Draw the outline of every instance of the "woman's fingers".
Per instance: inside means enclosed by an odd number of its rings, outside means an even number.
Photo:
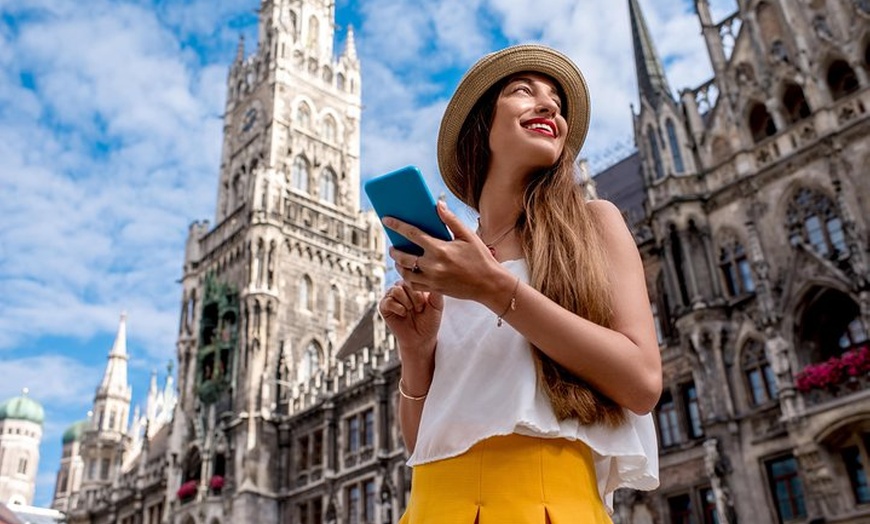
[[[437,207],[437,211],[441,219],[453,234],[455,239],[469,240],[476,237],[475,233],[472,231],[450,210],[445,202],[439,200]]]

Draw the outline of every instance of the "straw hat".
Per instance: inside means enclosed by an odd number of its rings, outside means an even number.
[[[449,103],[442,119],[437,142],[439,170],[448,188],[462,201],[468,204],[467,181],[458,171],[456,152],[460,131],[473,106],[488,89],[501,79],[520,72],[533,72],[545,74],[556,81],[564,93],[563,110],[568,126],[568,133],[565,146],[575,153],[579,153],[589,128],[590,104],[587,84],[579,68],[565,55],[549,47],[535,44],[525,44],[509,47],[484,56],[466,72]]]

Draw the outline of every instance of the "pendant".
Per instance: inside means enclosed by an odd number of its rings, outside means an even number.
[[[489,246],[487,246],[488,249],[493,257],[493,258],[497,258],[496,256],[496,252],[495,247]]]

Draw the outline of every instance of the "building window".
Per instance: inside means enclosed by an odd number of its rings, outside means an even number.
[[[297,119],[298,124],[300,128],[306,129],[310,129],[311,125],[311,109],[306,103],[302,103],[298,108]]]
[[[88,479],[95,479],[96,475],[96,459],[93,459],[88,462]]]
[[[358,416],[354,415],[347,420],[348,452],[355,453],[359,451],[360,447],[360,421]]]
[[[293,162],[291,170],[291,184],[293,189],[306,193],[309,193],[309,186],[310,164],[303,156],[297,156]]]
[[[100,471],[100,480],[107,480],[109,476],[109,472],[111,461],[109,458],[104,458],[101,460]]]
[[[692,382],[684,386],[683,391],[683,399],[687,416],[689,435],[692,438],[701,438],[704,434],[696,387]]]
[[[311,462],[313,466],[318,466],[322,465],[323,459],[323,434],[322,430],[316,430],[312,436],[312,453]]]
[[[321,355],[322,351],[319,344],[315,341],[311,341],[307,346],[303,354],[298,371],[298,375],[297,380],[300,382],[307,382],[321,369]]]
[[[654,302],[650,304],[653,317],[657,340],[659,346],[663,345],[665,341],[663,331],[662,324],[657,304]]]
[[[725,281],[727,291],[730,297],[734,297],[755,291],[755,287],[750,264],[747,258],[745,250],[742,244],[734,236],[730,236],[724,241],[720,251],[720,267],[721,273]]]
[[[331,143],[335,143],[337,134],[336,129],[336,124],[335,120],[332,116],[328,116],[324,119],[323,128],[323,137],[325,142]]]
[[[357,484],[352,486],[347,489],[347,520],[348,524],[360,524],[360,513],[359,509],[360,503],[360,488]]]
[[[842,450],[842,457],[845,465],[855,499],[856,504],[866,504],[870,503],[870,486],[868,486],[867,471],[861,459],[861,454],[858,446],[852,446]]]
[[[681,443],[681,439],[676,407],[672,396],[669,391],[665,391],[662,395],[657,412],[657,416],[661,443],[663,447],[669,447]]]
[[[19,460],[17,472],[20,474],[25,475],[27,474],[27,470],[28,462],[27,458],[20,458]]]
[[[668,136],[676,173],[683,173],[685,170],[680,147],[676,132],[675,126],[672,120],[668,119],[666,122],[666,128]]]
[[[309,508],[307,502],[303,502],[298,505],[297,510],[300,524],[309,524],[310,520]]]
[[[720,524],[716,510],[715,494],[711,488],[705,488],[700,491],[700,498],[702,507],[703,521],[704,524]]]
[[[805,98],[803,90],[796,84],[791,84],[784,90],[783,101],[783,107],[787,120],[792,124],[796,123],[810,116],[811,110]]]
[[[787,211],[787,224],[790,242],[794,245],[801,242],[810,246],[815,252],[824,257],[835,258],[847,252],[841,220],[836,211],[833,202],[824,195],[807,188],[801,188],[792,200]]]
[[[855,72],[845,60],[835,60],[828,69],[827,79],[828,85],[833,99],[837,100],[857,91],[860,86]]]
[[[776,399],[778,394],[775,375],[767,360],[763,343],[753,339],[746,343],[741,358],[741,364],[750,394],[752,405],[759,406]]]
[[[838,341],[839,346],[843,352],[860,347],[865,345],[868,339],[868,336],[861,320],[860,317],[856,317],[850,322]]]
[[[309,450],[309,437],[306,435],[300,437],[297,442],[297,466],[300,471],[308,470],[310,461]]]
[[[320,199],[333,205],[337,203],[337,177],[334,171],[329,168],[325,168],[321,175],[320,184]]]
[[[309,311],[313,311],[314,296],[313,281],[308,275],[304,275],[299,284],[299,295],[298,300],[300,309]]]
[[[796,459],[791,456],[770,460],[766,464],[770,490],[776,506],[780,522],[785,522],[806,517],[805,499]]]
[[[761,103],[756,103],[752,108],[749,115],[749,125],[753,140],[757,143],[768,137],[775,135],[777,130],[774,120],[768,111],[765,105]]]
[[[376,486],[375,481],[372,479],[364,482],[365,498],[365,502],[364,519],[367,524],[376,522]]]
[[[692,513],[691,499],[688,493],[667,498],[671,524],[695,524]]]
[[[336,321],[340,320],[340,297],[338,288],[335,285],[331,286],[327,300],[327,318]]]
[[[374,427],[374,409],[368,409],[363,414],[363,418],[364,424],[362,436],[362,447],[373,447],[375,438]]]
[[[648,144],[652,157],[654,165],[655,180],[658,180],[664,177],[664,172],[663,170],[659,144],[655,131],[651,125],[647,132]]]

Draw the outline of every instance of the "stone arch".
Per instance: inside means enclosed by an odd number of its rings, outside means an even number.
[[[782,93],[782,104],[786,119],[791,125],[811,116],[812,111],[806,99],[803,89],[797,84],[793,82],[788,82],[783,86]]]
[[[717,232],[716,237],[714,257],[719,269],[719,278],[725,286],[724,291],[731,297],[736,297],[755,291],[755,285],[753,273],[743,237],[735,228],[726,227]]]
[[[783,20],[778,8],[770,2],[762,1],[756,7],[756,19],[760,35],[769,53],[782,61],[789,62],[791,53],[786,42]]]
[[[198,446],[192,444],[186,453],[182,467],[182,482],[186,482],[191,480],[198,481],[201,479],[202,471],[202,457],[200,452]]]
[[[806,283],[800,294],[794,311],[793,326],[795,345],[800,366],[825,361],[832,357],[838,356],[855,344],[866,342],[866,332],[856,340],[851,339],[849,331],[852,327],[852,322],[860,318],[860,310],[857,301],[845,290],[839,286],[818,280]]]
[[[751,135],[756,144],[771,136],[775,135],[777,131],[776,125],[772,116],[764,103],[758,102],[754,102],[749,104],[747,115],[747,120]]]
[[[838,100],[859,90],[860,86],[856,73],[846,60],[839,58],[834,60],[828,65],[825,78],[833,100]]]
[[[789,194],[785,207],[784,222],[790,244],[795,245],[802,243],[823,257],[838,257],[849,250],[846,245],[842,222],[835,200],[826,191],[806,185],[796,185]]]
[[[325,346],[317,337],[310,337],[305,343],[300,346],[302,349],[297,361],[297,382],[303,383],[313,378],[317,373],[321,371],[326,363],[326,354],[324,350]]]

